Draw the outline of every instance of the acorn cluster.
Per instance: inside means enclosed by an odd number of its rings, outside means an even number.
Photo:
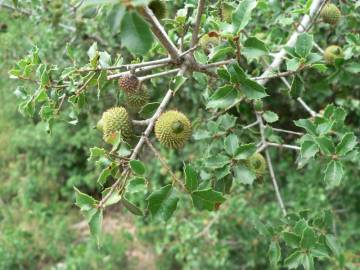
[[[336,25],[339,21],[341,17],[341,12],[337,6],[331,3],[325,5],[321,12],[321,16],[324,22],[332,25]],[[342,50],[340,46],[334,45],[329,45],[325,50],[323,54],[324,61],[329,65],[334,65],[340,60],[344,58],[344,55]]]
[[[126,102],[129,112],[123,107],[113,107],[104,112],[101,119],[97,123],[96,128],[103,133],[103,137],[104,141],[110,144],[114,143],[119,133],[124,141],[131,143],[135,135],[135,131],[133,127],[130,113],[137,112],[145,105],[149,102],[149,93],[145,87],[135,75],[126,75],[128,76],[121,77],[118,82],[120,89],[124,91],[126,98]],[[191,135],[191,122],[184,114],[175,110],[169,110],[160,115],[155,124],[155,135],[161,144],[169,148],[177,149],[182,148]]]

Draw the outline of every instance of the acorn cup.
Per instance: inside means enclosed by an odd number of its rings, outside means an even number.
[[[106,143],[112,144],[116,138],[117,132],[121,132],[120,133],[122,137],[126,142],[131,141],[134,135],[132,124],[130,119],[128,113],[125,108],[121,107],[114,107],[109,109],[103,113],[102,118],[99,122],[102,123],[103,138]]]
[[[332,25],[336,25],[339,21],[341,16],[341,12],[337,7],[336,5],[332,4],[327,4],[323,9],[321,13],[321,16],[324,22]]]
[[[156,122],[155,127],[155,133],[156,137],[162,145],[167,146],[165,147],[171,148],[178,149],[183,147],[186,142],[191,136],[192,132],[191,127],[191,123],[187,117],[182,113],[175,110],[171,110],[162,114]]]

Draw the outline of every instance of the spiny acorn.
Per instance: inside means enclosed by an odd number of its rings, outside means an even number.
[[[267,166],[264,157],[259,153],[255,153],[247,159],[247,163],[250,170],[254,172],[258,178],[259,177],[262,176],[266,171]]]
[[[131,109],[138,110],[140,109],[149,102],[150,97],[148,91],[144,89],[142,89],[138,91],[133,93],[127,93],[126,96],[128,105]]]
[[[167,10],[165,2],[160,0],[152,0],[149,4],[149,8],[153,11],[154,15],[160,20],[164,18],[166,15]]]
[[[122,89],[127,93],[133,93],[135,92],[139,89],[140,83],[139,79],[134,75],[130,74],[122,77],[118,80],[118,83],[121,89]]]
[[[336,5],[332,4],[327,4],[323,9],[321,13],[322,18],[324,22],[334,25],[336,25],[338,22],[341,16],[341,12],[337,7]]]
[[[175,110],[171,110],[162,114],[157,121],[155,125],[155,134],[160,143],[167,147],[172,148],[178,149],[183,147],[186,141],[190,138],[191,134],[191,124],[188,118],[182,113]]]
[[[343,52],[341,48],[339,46],[335,45],[331,45],[325,49],[324,54],[323,56],[326,63],[330,65],[334,65],[335,64],[337,59],[342,59],[343,57]]]
[[[128,114],[125,108],[121,107],[113,107],[104,112],[102,117],[103,125],[103,139],[108,143],[113,143],[117,132],[120,132],[123,139],[128,140],[133,137],[133,131],[130,119]]]

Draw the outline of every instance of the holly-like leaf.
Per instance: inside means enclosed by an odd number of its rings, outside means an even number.
[[[300,244],[302,248],[308,249],[314,246],[316,242],[316,236],[314,231],[309,227],[305,228],[302,234],[301,240]]]
[[[320,149],[324,154],[329,155],[334,154],[335,152],[335,147],[332,141],[332,140],[325,136],[323,136],[315,138],[315,141],[318,145]]]
[[[337,160],[331,160],[327,165],[327,166],[325,170],[325,175],[324,179],[327,184],[332,187],[336,186],[340,184],[343,177],[344,173],[343,167],[341,162]]]
[[[244,55],[250,60],[254,58],[256,58],[255,59],[268,54],[268,50],[264,42],[263,42],[255,37],[250,37],[245,41],[244,46],[241,51],[243,55]]]
[[[220,168],[227,164],[231,161],[228,156],[222,155],[216,155],[212,156],[207,159],[206,158],[205,165],[208,169],[209,168],[213,169]]]
[[[248,158],[255,153],[257,148],[255,143],[251,143],[249,144],[244,144],[238,147],[236,151],[235,158],[237,160],[244,160]]]
[[[256,178],[256,177],[255,173],[251,171],[248,167],[242,164],[238,164],[233,168],[235,180],[239,181],[244,184],[252,184]]]
[[[155,112],[159,106],[161,104],[158,102],[151,102],[153,103],[149,103],[144,106],[139,113],[141,117],[146,119],[152,117]]]
[[[122,203],[132,214],[140,216],[143,216],[143,213],[141,209],[124,197],[123,197],[121,201]]]
[[[291,85],[290,92],[291,97],[296,98],[300,97],[304,89],[304,86],[302,81],[299,76],[295,75]]]
[[[301,33],[297,38],[295,46],[295,52],[300,56],[304,58],[306,58],[310,53],[313,46],[313,36],[307,33]]]
[[[304,253],[303,253],[299,251],[295,251],[287,257],[284,261],[285,265],[290,269],[294,269],[298,267],[303,261],[305,256]]]
[[[241,96],[240,92],[233,87],[229,85],[224,85],[226,86],[221,87],[216,90],[214,94],[212,94],[207,105],[207,109],[208,108],[224,109],[230,107],[235,104],[241,100]]]
[[[284,231],[282,234],[283,238],[287,245],[294,247],[298,247],[300,245],[301,237],[292,232]]]
[[[301,157],[304,159],[309,159],[315,156],[315,155],[319,150],[318,146],[315,142],[306,140],[301,145],[301,151],[300,149]]]
[[[153,217],[158,216],[160,216],[166,221],[171,217],[173,213],[176,209],[179,198],[175,195],[171,184],[169,184],[151,193],[149,197],[147,198],[148,204],[148,208],[150,211]]]
[[[141,161],[137,160],[131,160],[129,163],[132,170],[135,174],[140,175],[144,175],[146,171],[144,164]]]
[[[83,193],[76,188],[74,186],[75,194],[76,204],[81,210],[82,211],[87,211],[91,209],[95,208],[96,205],[98,201],[90,196],[84,193]]]
[[[307,119],[300,119],[296,121],[294,121],[294,122],[296,126],[303,128],[311,135],[315,136],[317,135],[316,126],[315,127],[314,123]]]
[[[264,98],[265,97],[269,95],[266,92],[264,87],[256,82],[256,81],[249,79],[247,79],[243,81],[242,80],[240,88],[244,91],[246,97],[251,100]]]
[[[236,9],[232,14],[232,21],[234,28],[234,32],[235,34],[244,29],[245,27],[249,22],[251,18],[251,14],[253,10],[256,6],[258,1],[254,0],[242,0]]]
[[[97,209],[95,213],[92,216],[88,223],[89,225],[91,235],[96,239],[98,247],[99,246],[100,246],[102,230],[103,214],[103,213],[102,209]]]
[[[107,179],[111,174],[111,170],[108,166],[107,168],[103,169],[99,176],[97,180],[97,183],[102,186],[106,183]]]
[[[278,121],[279,118],[277,114],[271,111],[265,111],[262,116],[263,116],[264,120],[269,123],[273,123],[277,121]]]
[[[306,254],[304,258],[302,263],[305,270],[315,270],[314,265],[314,260],[312,255],[310,254]]]
[[[225,201],[225,199],[220,192],[214,191],[214,190],[210,188],[208,189],[194,191],[191,195],[194,206],[196,208],[199,210],[206,210],[211,211],[215,210],[217,204],[219,204]]]
[[[278,242],[279,241],[272,241],[269,247],[268,254],[270,261],[271,265],[276,266],[280,260],[281,258],[281,251],[280,246]]]
[[[338,240],[332,235],[327,234],[325,240],[326,238],[326,244],[336,256],[339,256],[340,254],[340,250],[341,252],[338,242]]]
[[[189,191],[193,191],[197,189],[199,184],[199,182],[198,177],[196,172],[191,165],[185,165],[184,169],[185,179],[185,186]]]
[[[349,133],[351,132],[347,133],[342,137],[341,141],[336,147],[336,154],[340,156],[343,156],[349,152],[354,149],[354,148],[357,144],[357,139],[353,132]]]
[[[151,49],[153,41],[153,37],[148,25],[136,12],[131,11],[126,13],[125,14],[122,20],[121,27],[121,41],[122,45],[126,47],[131,53],[140,55],[147,53]]]
[[[231,134],[225,138],[224,142],[224,146],[226,153],[233,157],[234,156],[235,156],[237,150],[239,145],[239,141],[236,135],[235,134]]]

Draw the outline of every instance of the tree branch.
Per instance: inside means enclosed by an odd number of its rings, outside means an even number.
[[[283,200],[280,193],[276,177],[273,168],[272,163],[268,149],[265,148],[265,153],[267,162],[269,169],[270,174],[275,192],[279,205],[282,211],[284,216],[288,215],[287,214],[284,204]],[[265,133],[264,128],[265,130],[264,124],[262,118],[260,114],[256,113],[257,120],[258,120],[261,137],[262,144],[266,147],[267,143],[265,137]]]
[[[294,33],[293,33],[288,41],[285,46],[289,47],[293,47],[295,45],[297,38],[300,34],[309,30],[309,28],[307,28],[311,23],[311,17],[313,17],[321,8],[324,1],[325,0],[314,0],[311,5],[309,15],[304,15],[299,25]],[[287,53],[285,49],[283,47],[275,56],[272,62],[263,73],[263,74],[260,76],[264,78],[264,79],[260,81],[260,84],[265,85],[268,80],[269,79],[265,79],[270,75],[271,75],[272,71],[277,70],[283,61],[284,58]]]
[[[158,77],[160,77],[175,73],[177,73],[180,69],[181,68],[177,68],[175,69],[169,70],[153,74],[151,74],[137,78],[141,81],[139,82],[143,82],[143,81]]]
[[[190,47],[194,47],[197,44],[198,40],[198,35],[201,22],[201,18],[204,11],[205,5],[205,0],[199,0],[198,3],[197,14],[195,22],[193,29],[192,38]]]
[[[126,70],[139,68],[146,67],[159,64],[169,64],[172,60],[169,58],[165,58],[161,59],[145,62],[133,64],[127,64],[116,66],[107,67],[103,68],[101,67],[95,68],[81,69],[77,71],[79,72],[89,72],[94,71],[111,70],[115,70],[125,68]]]
[[[169,53],[172,59],[174,60],[178,60],[179,58],[180,53],[174,44],[170,39],[169,37],[160,23],[149,7],[145,7],[143,8],[144,14],[143,12],[144,17],[148,20],[152,27],[152,30],[155,35],[163,46]]]
[[[269,142],[266,142],[266,145],[271,146],[282,148],[286,148],[295,150],[300,151],[301,148],[297,146],[286,144],[281,144]]]
[[[149,71],[156,68],[162,67],[168,65],[165,63],[161,63],[163,64],[159,64],[148,66],[142,67],[135,70],[134,72],[135,74],[140,72]],[[119,73],[118,73],[107,76],[107,80],[110,80],[117,79],[124,76],[129,75],[133,72],[131,71],[127,71]]]

